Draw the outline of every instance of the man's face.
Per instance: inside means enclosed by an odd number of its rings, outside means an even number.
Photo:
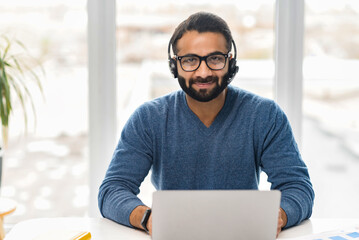
[[[201,62],[199,67],[196,71],[188,72],[183,70],[179,61],[177,61],[178,76],[178,80],[181,87],[191,98],[201,102],[208,102],[215,98],[224,90],[227,85],[225,82],[228,80],[228,63],[229,59],[226,59],[226,63],[224,68],[220,70],[212,70],[206,65],[205,60]],[[220,53],[227,54],[226,39],[222,34],[210,32],[200,33],[196,31],[188,31],[177,42],[178,56],[186,56],[192,54],[203,57],[215,53]]]

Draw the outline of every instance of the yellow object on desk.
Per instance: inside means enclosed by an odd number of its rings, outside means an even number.
[[[91,238],[91,233],[87,231],[66,230],[53,230],[41,234],[32,239],[35,240],[50,240],[48,239],[55,240],[90,240]]]
[[[4,216],[8,215],[14,212],[16,208],[16,202],[10,199],[0,197],[0,240],[3,240],[5,236],[5,231],[3,226],[4,222]]]

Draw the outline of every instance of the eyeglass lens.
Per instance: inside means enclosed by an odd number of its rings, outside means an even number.
[[[226,58],[224,55],[217,54],[215,55],[205,56],[205,61],[208,67],[213,70],[219,70],[224,68],[226,62]],[[201,61],[200,57],[196,56],[185,56],[181,58],[181,65],[184,71],[193,71],[197,69],[201,63]]]

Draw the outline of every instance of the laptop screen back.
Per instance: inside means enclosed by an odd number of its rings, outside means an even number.
[[[220,239],[227,240],[274,240],[276,236],[281,193],[277,191],[235,190],[171,190],[169,191],[158,191],[153,193],[152,220],[152,239],[157,240],[189,240],[193,239],[198,240],[216,240]]]

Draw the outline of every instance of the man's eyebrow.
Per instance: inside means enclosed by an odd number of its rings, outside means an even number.
[[[220,51],[215,51],[213,52],[212,52],[206,55],[205,56],[207,56],[219,54],[227,54]],[[188,57],[192,56],[196,56],[205,57],[203,56],[201,56],[197,54],[191,53],[186,54],[181,56],[187,56],[185,57],[189,56]]]

